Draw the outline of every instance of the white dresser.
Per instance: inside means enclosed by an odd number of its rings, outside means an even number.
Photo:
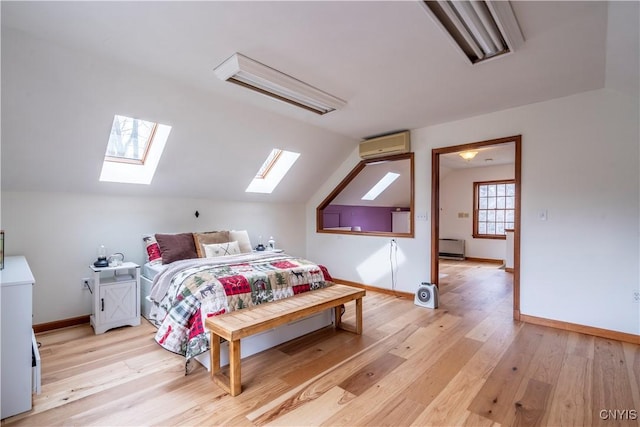
[[[11,256],[4,259],[4,269],[0,271],[1,287],[1,387],[0,403],[2,419],[22,412],[29,411],[32,407],[33,367],[32,368],[33,352],[37,355],[37,348],[33,349],[32,328],[32,290],[35,280],[24,256]]]

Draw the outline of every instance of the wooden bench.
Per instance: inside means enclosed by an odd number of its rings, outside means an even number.
[[[363,289],[342,285],[335,284],[328,287],[299,294],[292,297],[217,316],[213,316],[205,320],[205,326],[210,332],[210,371],[212,380],[233,396],[241,394],[241,353],[240,340],[244,338],[287,323],[301,319],[328,309],[335,308],[335,327],[362,335],[362,299],[366,293]],[[356,317],[355,327],[345,327],[341,321],[342,311],[336,308],[355,299]],[[225,376],[221,371],[220,362],[220,338],[226,339],[229,343],[229,377]]]

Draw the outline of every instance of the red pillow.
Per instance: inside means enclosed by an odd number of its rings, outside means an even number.
[[[152,265],[158,264],[162,263],[162,258],[160,249],[158,244],[154,236],[147,235],[149,236],[143,236],[143,241],[145,245],[145,249],[147,257],[147,261]]]
[[[186,259],[198,258],[192,233],[180,233],[178,234],[155,234],[155,238],[158,243],[160,250],[163,264],[168,264],[175,261]]]

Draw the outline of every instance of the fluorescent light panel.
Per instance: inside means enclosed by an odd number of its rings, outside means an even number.
[[[501,55],[512,52],[521,46],[524,41],[523,36],[509,1],[495,1],[463,0],[447,1],[443,0],[433,1],[421,1],[430,16],[451,39],[456,47],[472,63],[477,63]]]
[[[401,175],[397,173],[389,172],[377,182],[362,198],[362,200],[374,200],[394,182],[394,181]]]
[[[345,106],[346,102],[290,76],[247,57],[239,53],[236,53],[214,69],[216,76],[222,80],[228,81],[253,90],[271,97],[322,115]]]

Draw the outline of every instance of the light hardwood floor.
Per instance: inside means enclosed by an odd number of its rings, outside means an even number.
[[[33,411],[4,420],[1,425],[108,425],[394,425],[465,425],[476,426],[503,425],[637,425],[640,409],[640,346],[512,321],[511,275],[493,265],[474,262],[443,261],[439,310],[416,307],[411,300],[369,291],[364,300],[364,334],[360,336],[328,328],[243,360],[243,393],[233,399],[210,381],[207,370],[196,364],[189,375],[184,376],[184,359],[159,347],[153,340],[155,329],[145,321],[138,327],[126,327],[95,336],[88,324],[40,334],[42,365],[42,394],[35,397]],[[601,410],[617,411],[604,413],[610,419],[601,420]],[[349,307],[345,315],[348,322],[354,311]],[[612,420],[613,415],[627,420]]]

